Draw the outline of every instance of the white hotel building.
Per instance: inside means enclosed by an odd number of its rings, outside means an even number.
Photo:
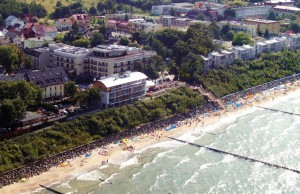
[[[102,103],[107,107],[111,107],[124,104],[138,100],[145,97],[146,91],[146,82],[147,76],[144,74],[140,72],[131,72],[129,71],[119,76],[115,75],[97,81],[93,83],[94,86],[100,89],[102,95],[101,100],[102,98]]]

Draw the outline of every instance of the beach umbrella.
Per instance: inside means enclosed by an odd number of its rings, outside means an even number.
[[[25,178],[23,178],[20,180],[22,183],[27,181],[27,179]]]

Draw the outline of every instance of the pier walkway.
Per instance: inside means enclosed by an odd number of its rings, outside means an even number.
[[[276,109],[270,108],[259,106],[256,107],[268,110],[275,112],[281,112],[287,114],[293,115],[300,116],[300,114],[296,113],[289,112]]]
[[[227,154],[236,157],[240,159],[247,160],[253,162],[258,162],[266,165],[270,167],[274,167],[280,169],[282,169],[294,172],[300,174],[300,171],[295,169],[290,168],[283,166],[262,161],[248,157],[228,152],[213,148],[190,142],[171,137],[167,137],[170,139],[178,141],[178,142],[187,143],[190,145],[195,146],[200,148],[202,147],[214,152],[216,152],[222,154]]]

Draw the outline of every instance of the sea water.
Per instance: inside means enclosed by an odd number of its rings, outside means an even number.
[[[172,193],[188,194],[195,193],[239,193],[300,193],[300,174],[286,170],[273,167],[260,163],[243,160],[230,155],[226,155],[210,151],[204,148],[200,148],[171,140],[153,145],[133,154],[124,162],[106,165],[92,171],[79,175],[62,183],[51,187],[63,193],[91,193],[118,194],[129,193],[133,194],[152,193],[162,194]],[[299,116],[279,112],[275,112],[254,107],[249,111],[234,117],[223,119],[219,122],[209,126],[195,128],[178,138],[199,144],[267,162],[291,168],[300,170],[300,121]],[[295,113],[300,113],[300,94],[294,95],[267,106],[272,108]],[[48,193],[44,189],[33,193]],[[99,178],[106,181],[100,182]]]

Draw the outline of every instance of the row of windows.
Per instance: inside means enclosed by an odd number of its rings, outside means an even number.
[[[66,64],[66,66],[63,64],[65,63],[60,63],[60,65],[58,61],[57,63],[57,67],[58,66],[64,67],[65,66],[65,67],[69,68],[74,69],[74,65],[72,65]]]
[[[67,58],[65,61],[67,62],[74,63],[74,60],[72,58],[71,60]],[[62,58],[57,57],[56,59],[62,61],[64,61],[64,58],[60,57]]]

